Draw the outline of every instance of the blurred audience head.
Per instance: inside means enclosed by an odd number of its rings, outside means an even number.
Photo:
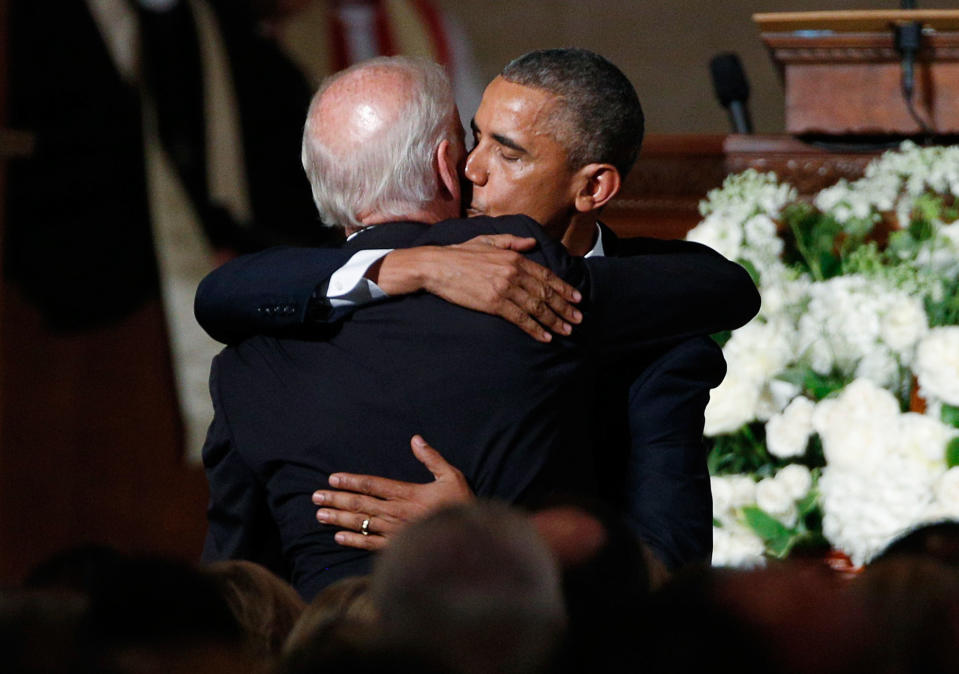
[[[450,212],[439,213],[437,219],[457,216],[460,212],[458,177],[455,195],[448,195],[445,201],[437,166],[437,152],[444,141],[448,141],[453,163],[461,163],[465,155],[463,134],[448,77],[441,66],[423,60],[397,56],[376,58],[361,63],[328,77],[314,96],[309,109],[303,135],[302,160],[321,219],[329,226],[341,225],[351,231],[369,224],[404,218],[423,210],[440,207]]]
[[[68,592],[58,589],[58,591],[28,590],[14,590],[0,591],[0,671],[27,674],[63,674],[82,671],[85,664],[82,654],[81,630],[88,606],[86,598],[81,594]]]
[[[559,105],[554,108],[549,130],[555,139],[566,148],[569,165],[574,171],[590,163],[611,163],[623,178],[629,173],[639,153],[644,133],[644,117],[638,97],[630,81],[616,66],[600,55],[583,49],[559,48],[532,51],[513,60],[502,70],[501,77],[513,83],[547,91],[558,99]]]
[[[924,556],[955,567],[959,567],[959,521],[951,520],[945,520],[924,524],[909,530],[898,537],[886,546],[874,561],[878,561],[901,556]]]
[[[566,497],[534,513],[530,519],[559,562],[562,572],[562,583],[569,620],[569,635],[564,641],[562,660],[570,671],[604,671],[617,668],[639,657],[637,634],[646,613],[650,588],[648,570],[642,546],[619,515],[598,502]]]
[[[377,615],[369,595],[369,576],[357,576],[342,579],[332,584],[319,593],[307,606],[290,633],[284,647],[284,656],[288,664],[296,667],[297,671],[305,671],[309,662],[321,663],[337,655],[363,652],[378,633],[376,627]]]
[[[401,644],[419,654],[440,658],[438,663],[458,672],[537,672],[546,666],[563,632],[565,617],[558,568],[551,553],[527,517],[503,504],[483,502],[446,508],[406,527],[376,561],[371,582],[372,599],[379,613],[381,634],[385,644]]]
[[[261,565],[246,560],[229,560],[210,564],[206,571],[213,576],[237,621],[244,631],[252,653],[265,660],[277,659],[281,654],[285,641],[303,612],[305,604],[291,585]]]
[[[959,572],[955,567],[926,554],[897,553],[889,557],[874,561],[850,584],[850,595],[856,599],[861,614],[868,616],[870,627],[869,650],[871,657],[862,670],[879,671],[891,674],[959,671],[959,655],[955,649],[959,639]]]

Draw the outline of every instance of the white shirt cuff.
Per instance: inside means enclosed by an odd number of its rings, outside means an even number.
[[[332,274],[328,282],[320,286],[320,294],[327,298],[331,306],[335,308],[357,306],[387,297],[386,293],[374,282],[364,277],[369,268],[383,257],[392,251],[392,249],[370,249],[360,251],[353,255],[348,262]]]

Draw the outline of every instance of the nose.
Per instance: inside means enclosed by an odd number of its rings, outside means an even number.
[[[488,172],[485,158],[479,144],[469,154],[467,158],[464,173],[468,180],[475,185],[484,185],[488,176]]]

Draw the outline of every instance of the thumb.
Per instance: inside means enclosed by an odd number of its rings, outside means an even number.
[[[444,476],[448,475],[456,470],[453,466],[446,461],[439,452],[430,446],[419,434],[412,436],[411,443],[411,447],[415,457],[433,474],[434,478],[439,479]]]

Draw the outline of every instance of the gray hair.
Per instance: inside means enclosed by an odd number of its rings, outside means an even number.
[[[449,79],[442,67],[425,60],[399,56],[375,58],[353,66],[327,78],[312,99],[304,130],[302,149],[302,163],[310,183],[314,200],[323,223],[330,226],[364,227],[357,218],[358,213],[371,212],[386,216],[401,217],[436,198],[438,184],[433,158],[442,140],[454,141],[452,133],[455,104]],[[394,123],[371,142],[359,146],[345,158],[331,151],[319,140],[311,122],[325,92],[340,79],[358,72],[371,70],[392,71],[409,77],[408,97]]]
[[[614,165],[623,177],[629,173],[639,153],[644,133],[644,117],[640,102],[633,86],[622,72],[604,57],[584,49],[564,48],[533,51],[514,59],[500,72],[503,78],[516,84],[544,90],[556,96],[560,103],[554,111],[549,131],[566,149],[568,162],[574,170],[591,163],[608,163]]]
[[[503,503],[479,502],[465,505],[450,506],[404,528],[375,563],[371,581],[372,598],[379,611],[385,640],[446,659],[442,664],[455,665],[458,671],[520,673],[541,671],[565,627],[566,617],[557,562],[527,517]]]

